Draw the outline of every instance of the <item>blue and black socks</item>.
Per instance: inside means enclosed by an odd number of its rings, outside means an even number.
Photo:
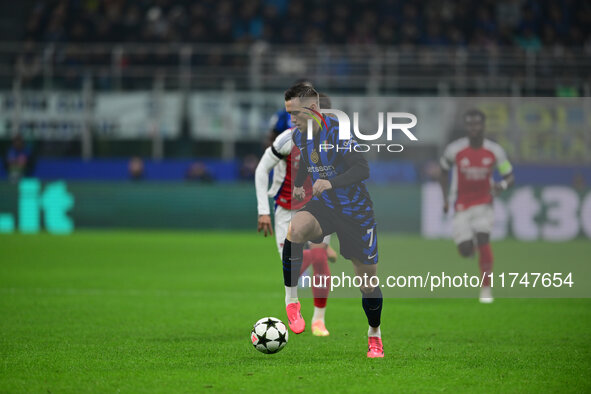
[[[285,286],[292,287],[297,285],[302,264],[304,243],[293,243],[287,239],[285,239],[282,258],[284,282]]]
[[[374,288],[372,292],[368,293],[362,293],[362,305],[368,320],[369,326],[374,328],[380,326],[381,318],[381,314],[383,302],[383,298],[381,290],[379,286]]]

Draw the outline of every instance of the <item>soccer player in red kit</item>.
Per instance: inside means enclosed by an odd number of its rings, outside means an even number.
[[[450,199],[454,202],[453,237],[460,255],[464,257],[471,257],[478,248],[480,272],[484,277],[480,293],[480,303],[492,303],[493,299],[489,276],[493,269],[493,256],[490,244],[490,234],[494,223],[493,196],[505,190],[514,183],[514,178],[511,164],[508,160],[505,151],[499,144],[484,138],[485,116],[483,112],[472,108],[464,114],[464,123],[467,136],[452,142],[446,147],[440,162],[442,170],[440,181],[444,197],[444,213],[448,212]],[[496,167],[503,179],[499,182],[493,182],[492,175]],[[453,168],[451,189],[449,191],[449,172]]]

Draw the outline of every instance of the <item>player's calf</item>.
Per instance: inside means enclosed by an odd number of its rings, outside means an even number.
[[[490,278],[493,271],[493,254],[489,240],[490,238],[488,233],[477,233],[477,238],[479,257],[479,266],[481,275],[483,279],[482,286],[479,299],[481,303],[492,303],[494,299],[492,295],[491,282]]]
[[[285,290],[285,296],[286,310],[290,328],[294,333],[298,334],[304,331],[305,327],[305,322],[300,313],[300,304],[297,295],[297,286],[303,259],[303,244],[299,243],[294,243],[287,239],[284,242],[282,259],[283,265],[283,271]]]
[[[326,249],[322,247],[315,247],[308,250],[304,250],[303,264],[300,273],[301,276],[308,266],[312,265],[314,269],[314,275],[312,279],[312,291],[314,298],[314,313],[312,319],[312,334],[316,336],[328,336],[329,332],[326,328],[324,320],[329,289],[327,285],[327,281],[330,276],[330,270],[328,266]]]
[[[301,269],[303,257],[303,244],[293,242],[287,239],[284,242],[282,257],[284,282],[286,288],[288,287],[297,289],[297,285]],[[292,302],[296,302],[297,300],[289,300]]]
[[[381,315],[383,303],[383,296],[380,286],[372,286],[372,280],[367,280],[360,288],[362,295],[362,306],[367,318],[369,327],[368,330],[368,349],[367,358],[380,358],[384,357],[380,328],[381,320]],[[372,278],[377,276],[377,264],[365,264],[361,261],[357,259],[352,259],[354,264],[355,272],[357,276]]]
[[[314,272],[314,276],[312,282],[312,291],[314,298],[314,305],[317,307],[324,308],[329,294],[329,288],[327,284],[330,279],[330,275],[331,275],[327,260],[327,254],[325,248],[318,248],[309,250],[312,258],[312,264]]]
[[[374,336],[379,336],[379,328],[381,321],[381,316],[383,301],[383,296],[380,287],[375,287],[370,290],[362,291],[362,306],[367,317],[370,328],[370,336],[372,333],[376,335]]]

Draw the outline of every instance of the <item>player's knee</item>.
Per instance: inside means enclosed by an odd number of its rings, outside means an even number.
[[[471,257],[474,253],[474,249],[473,242],[471,241],[465,241],[467,242],[463,242],[458,245],[458,250],[459,254],[463,257]]]
[[[375,288],[375,287],[368,284],[368,285],[360,287],[360,291],[361,291],[363,295],[368,295],[373,293]]]
[[[302,226],[292,223],[290,227],[289,236],[290,241],[293,243],[303,243],[307,241],[307,239],[305,239],[305,232]]]

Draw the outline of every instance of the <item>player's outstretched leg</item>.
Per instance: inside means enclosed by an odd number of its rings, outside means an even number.
[[[322,236],[322,230],[317,220],[311,213],[303,211],[298,211],[293,217],[289,226],[287,235],[284,245],[282,258],[283,262],[283,267],[284,281],[286,292],[286,310],[290,328],[294,333],[298,334],[304,331],[305,327],[305,322],[300,312],[301,307],[297,297],[297,286],[302,264],[304,243],[311,239],[315,239]]]
[[[368,320],[369,325],[368,334],[368,349],[367,358],[380,358],[384,357],[383,344],[382,344],[380,327],[381,319],[381,314],[383,302],[383,298],[381,290],[379,287],[375,287],[371,292],[362,292],[362,305]]]
[[[313,264],[313,259],[314,257],[312,252],[311,249],[307,249],[303,251],[303,255],[302,264],[300,270],[300,277],[304,274],[307,269]]]
[[[330,332],[326,329],[325,322],[325,314],[327,301],[329,290],[325,283],[330,274],[330,270],[328,266],[327,250],[323,247],[317,247],[309,250],[314,271],[314,277],[312,283],[312,290],[314,297],[314,314],[312,318],[312,334],[316,336],[328,336]]]
[[[290,328],[294,333],[298,334],[304,331],[305,327],[305,322],[300,312],[301,306],[297,297],[297,288],[299,276],[302,264],[303,254],[303,243],[293,243],[286,238],[284,244],[282,260],[283,262],[283,271],[285,290],[285,296],[286,310]]]
[[[479,264],[481,275],[484,279],[481,287],[479,301],[482,303],[492,303],[494,300],[492,293],[490,278],[490,274],[492,273],[493,265],[493,256],[488,234],[484,233],[478,233],[477,236],[479,256]]]
[[[377,238],[374,246],[376,251],[372,254],[372,259],[368,259],[363,262],[355,258],[351,259],[354,266],[356,276],[363,278],[367,278],[363,285],[360,289],[362,294],[362,306],[368,321],[369,326],[368,333],[368,347],[367,358],[380,358],[384,357],[383,345],[380,330],[382,306],[383,306],[383,295],[378,281],[376,287],[372,287],[377,277]],[[373,232],[375,235],[375,226]]]

